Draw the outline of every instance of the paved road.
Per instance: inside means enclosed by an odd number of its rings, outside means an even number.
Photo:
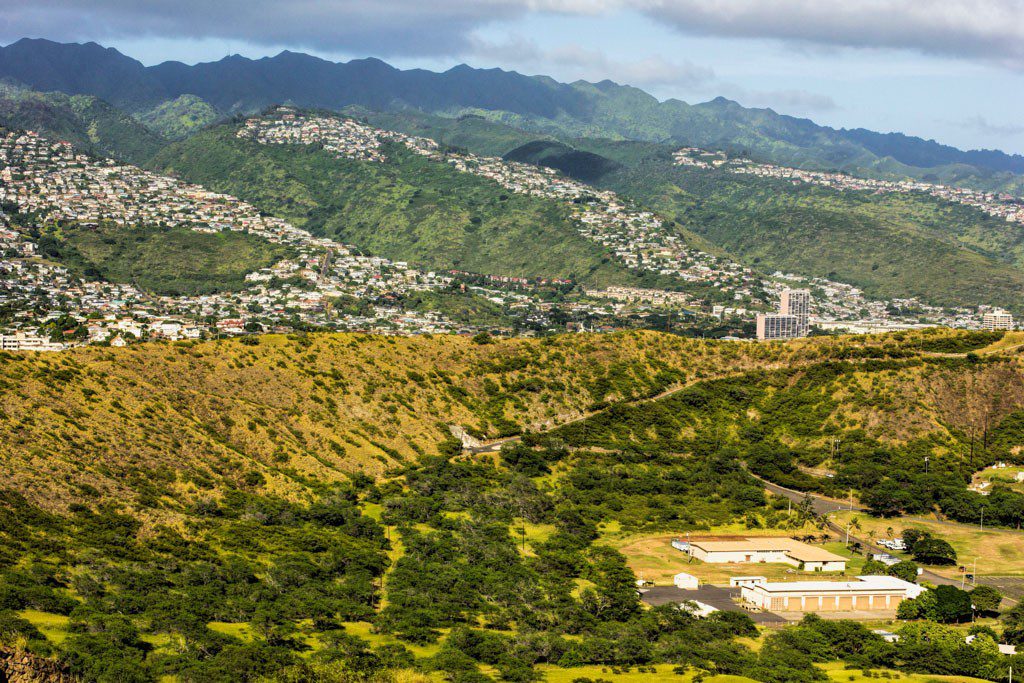
[[[778,625],[787,623],[786,619],[769,612],[748,612],[737,605],[732,598],[738,590],[706,584],[696,589],[686,590],[673,586],[654,586],[643,589],[641,599],[648,604],[656,606],[694,600],[707,604],[721,611],[743,612],[749,615],[755,623],[766,625]]]

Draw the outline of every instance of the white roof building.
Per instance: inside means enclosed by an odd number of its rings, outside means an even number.
[[[915,598],[924,591],[923,587],[892,576],[871,575],[858,577],[850,581],[797,581],[793,582],[759,583],[742,586],[741,597],[747,602],[765,610],[799,612],[828,612],[894,610],[905,599]]]

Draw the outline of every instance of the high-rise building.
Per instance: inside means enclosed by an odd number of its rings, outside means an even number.
[[[806,336],[809,329],[810,297],[810,290],[802,289],[787,289],[782,292],[781,296],[779,313],[783,315],[790,315],[795,316],[798,320],[799,332],[794,336]]]
[[[776,313],[758,314],[756,319],[757,339],[762,340],[788,339],[803,336],[800,332],[800,322],[798,316]]]
[[[1002,330],[1012,330],[1014,326],[1012,315],[1006,311],[998,309],[991,310],[983,315],[982,328],[989,331]]]
[[[809,328],[810,294],[809,290],[803,289],[786,289],[781,293],[780,308],[778,313],[759,314],[756,319],[757,323],[757,338],[762,340],[786,339],[807,336]]]

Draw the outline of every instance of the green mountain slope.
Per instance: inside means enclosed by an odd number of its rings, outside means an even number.
[[[645,201],[676,219],[680,225],[712,242],[739,259],[767,270],[775,269],[838,280],[859,286],[869,295],[887,299],[914,296],[926,302],[947,306],[990,304],[1021,310],[1020,293],[1024,287],[1021,234],[1013,226],[985,215],[974,209],[915,194],[874,195],[739,176],[730,173],[687,170],[660,165],[645,165],[608,181],[608,185]]]
[[[201,128],[221,119],[221,114],[213,107],[199,97],[185,94],[175,99],[166,101],[149,110],[136,115],[139,121],[169,139],[181,139]]]
[[[371,122],[409,132],[417,129],[442,141],[458,139],[471,151],[492,150],[516,160],[553,167],[580,179],[628,195],[674,219],[691,245],[710,251],[721,251],[765,271],[781,270],[843,281],[863,288],[869,295],[886,298],[917,297],[927,302],[945,305],[995,304],[1021,311],[1019,293],[1024,285],[1024,234],[1014,224],[999,220],[972,208],[917,194],[874,195],[739,175],[720,170],[696,170],[673,165],[674,145],[594,138],[524,138],[513,133],[516,129],[495,122],[483,127],[478,120],[454,120],[442,127],[429,118],[408,113],[401,118],[370,115]]]
[[[111,156],[135,163],[140,163],[151,157],[166,141],[127,114],[92,96],[82,95],[69,96],[61,93],[40,93],[10,84],[0,84],[0,127],[31,130],[73,143],[82,150],[104,156]]]
[[[430,161],[397,145],[387,146],[387,163],[346,160],[310,147],[261,145],[236,138],[234,126],[224,126],[197,134],[162,151],[153,161],[152,166],[249,201],[263,210],[288,219],[318,235],[329,236],[385,257],[413,262],[429,268],[455,268],[499,275],[570,277],[592,284],[650,282],[617,265],[599,246],[577,235],[567,218],[568,209],[560,203],[507,192],[491,181],[459,172],[444,164]]]
[[[888,643],[861,623],[812,620],[760,632],[746,614],[720,612],[700,619],[673,604],[644,609],[636,590],[639,577],[667,586],[682,563],[669,541],[683,534],[822,535],[815,513],[767,493],[746,468],[790,485],[834,494],[893,487],[919,513],[936,506],[968,521],[985,504],[986,524],[1019,525],[1024,497],[997,485],[988,498],[965,490],[971,468],[1009,457],[1021,436],[1024,375],[1014,349],[1021,335],[998,341],[1008,355],[986,353],[998,335],[934,330],[916,334],[807,339],[771,346],[707,341],[649,333],[563,336],[482,344],[461,336],[401,338],[354,334],[272,335],[236,340],[76,349],[64,354],[0,354],[0,382],[5,400],[0,416],[0,644],[59,660],[82,680],[145,683],[164,681],[396,681],[463,680],[571,680],[612,667],[687,681],[693,670],[729,671],[728,680],[814,683],[830,679],[819,667],[870,651],[872,676],[924,682],[918,671],[987,676],[1006,656],[961,645],[964,632],[926,623],[909,624],[902,633],[939,633],[958,656],[922,641]],[[501,425],[536,430],[497,455],[463,453],[447,427],[457,423],[492,434]],[[822,580],[823,574],[768,562],[755,569],[775,580]],[[824,547],[849,559],[848,577],[864,569],[864,559],[839,542]],[[706,580],[721,570],[696,560],[682,567]],[[976,350],[980,357],[936,358],[923,351]],[[971,452],[966,449],[982,423],[992,428]],[[809,466],[834,470],[835,478],[809,476]]]
[[[258,269],[269,266],[290,254],[290,249],[241,232],[200,233],[185,227],[167,228],[148,226],[128,228],[112,224],[104,224],[96,227],[68,225],[46,231],[39,239],[41,254],[58,261],[80,275],[112,282],[133,284],[145,291],[163,295],[199,295],[215,292],[240,290],[246,286],[245,275]]]

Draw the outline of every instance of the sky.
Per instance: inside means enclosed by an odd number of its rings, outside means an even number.
[[[169,59],[193,63],[239,54],[258,59],[290,48],[338,61],[373,55],[401,68],[447,69],[459,63],[548,75],[562,81],[607,79],[640,87],[661,99],[676,98],[693,103],[722,95],[748,106],[765,107],[830,126],[904,132],[967,149],[988,148],[1024,154],[1024,0],[604,0],[113,0],[4,0],[0,18],[0,43],[30,36],[62,41],[96,41],[152,65]]]

